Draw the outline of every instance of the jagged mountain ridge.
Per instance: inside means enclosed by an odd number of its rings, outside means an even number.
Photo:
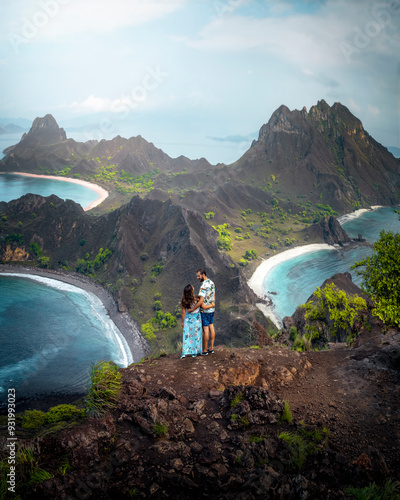
[[[167,193],[177,190],[181,193],[190,190],[206,192],[225,186],[231,182],[241,182],[262,190],[279,199],[296,201],[328,204],[340,213],[351,212],[354,208],[375,205],[397,205],[400,193],[400,160],[396,158],[365,131],[361,122],[342,104],[336,103],[331,107],[322,100],[307,113],[306,109],[290,111],[284,104],[274,112],[268,122],[261,127],[258,139],[243,156],[230,166],[220,164],[213,166],[205,159],[191,160],[183,156],[173,159],[140,136],[127,139],[118,136],[111,140],[91,141],[80,143],[66,137],[51,115],[36,119],[31,129],[22,139],[20,143],[7,149],[7,156],[1,161],[1,170],[37,173],[64,171],[65,167],[69,168],[68,176],[82,176],[87,179],[97,174],[101,168],[113,168],[135,175],[153,172],[154,187]]]
[[[161,172],[174,172],[198,170],[209,170],[211,166],[208,161],[203,158],[196,160],[191,160],[183,156],[173,159],[140,136],[127,139],[118,136],[111,140],[93,140],[83,143],[67,138],[64,129],[59,127],[53,116],[48,114],[44,117],[35,119],[29,132],[24,135],[19,143],[4,150],[7,155],[1,162],[1,169],[6,172],[16,171],[34,173],[43,173],[43,169],[53,172],[59,170],[63,170],[66,166],[70,167],[70,175],[95,174],[99,169],[99,164],[118,165],[118,170],[139,175],[157,168]]]
[[[365,131],[361,122],[342,104],[336,103],[331,107],[322,99],[308,113],[306,109],[290,111],[286,106],[282,106],[275,111],[267,124],[261,127],[258,140],[254,141],[250,149],[236,162],[231,167],[244,181],[266,185],[273,175],[279,185],[280,193],[278,197],[284,198],[295,195],[304,196],[316,203],[327,203],[340,212],[351,211],[357,201],[359,206],[376,205],[397,205],[400,195],[400,162],[384,147],[376,141]]]

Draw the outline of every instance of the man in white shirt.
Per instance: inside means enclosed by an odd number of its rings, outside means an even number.
[[[203,333],[203,350],[202,355],[206,355],[214,353],[215,330],[214,329],[214,314],[215,308],[213,307],[205,310],[201,309],[201,313]],[[215,285],[211,280],[207,278],[206,272],[204,268],[199,268],[196,273],[197,278],[201,283],[199,294],[200,298],[203,297],[203,303],[206,305],[210,305],[215,302]],[[207,349],[209,337],[210,337],[210,348],[208,351]]]

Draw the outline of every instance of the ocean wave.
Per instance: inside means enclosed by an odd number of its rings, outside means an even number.
[[[110,338],[117,347],[117,352],[118,358],[115,362],[122,367],[125,367],[132,363],[133,359],[131,351],[124,337],[109,316],[101,300],[94,294],[76,286],[58,280],[40,276],[20,273],[0,273],[0,276],[17,277],[33,280],[42,284],[61,291],[81,295],[85,297],[90,306],[90,312],[78,302],[73,300],[73,296],[69,296],[72,300],[88,318],[91,322],[94,316],[100,326],[102,333],[108,338]]]
[[[342,225],[347,222],[354,219],[358,218],[365,213],[368,212],[372,211],[372,207],[371,209],[359,209],[353,212],[346,214],[343,215],[337,218],[338,222]]]
[[[25,375],[28,379],[28,376],[32,376],[32,373],[45,368],[53,358],[57,356],[61,348],[62,347],[53,346],[36,353],[29,357],[25,358],[22,360],[11,364],[5,365],[0,368],[0,383],[3,383],[7,381],[12,381],[16,377],[23,379]]]

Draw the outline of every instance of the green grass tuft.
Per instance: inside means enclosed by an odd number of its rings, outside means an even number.
[[[357,500],[400,500],[400,482],[389,479],[386,482],[384,486],[379,486],[374,483],[366,487],[362,488],[349,487],[345,491],[346,495],[351,495]]]
[[[285,401],[284,402],[284,408],[282,414],[279,419],[280,422],[284,422],[289,423],[291,422],[293,417],[290,408],[289,402]]]
[[[263,436],[251,435],[250,436],[249,440],[251,443],[255,443],[258,444],[262,442],[264,438]]]
[[[118,366],[110,362],[101,361],[92,367],[91,376],[91,385],[88,394],[85,398],[85,403],[88,413],[97,416],[103,416],[107,411],[112,410],[116,407],[122,388],[122,375],[119,371]]]
[[[166,435],[168,431],[168,427],[167,424],[162,424],[158,422],[155,422],[153,426],[153,430],[155,434],[159,437],[165,436]]]
[[[231,403],[230,406],[233,408],[237,407],[243,400],[244,402],[245,397],[243,393],[238,393],[234,398]]]

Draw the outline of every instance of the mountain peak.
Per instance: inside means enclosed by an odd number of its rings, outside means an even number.
[[[67,139],[66,134],[63,128],[60,128],[55,119],[51,114],[48,114],[43,117],[38,117],[35,119],[29,132],[23,135],[20,144],[24,146],[43,145],[49,145],[64,141]]]
[[[34,121],[30,130],[30,132],[37,130],[44,129],[59,129],[59,127],[54,117],[50,114],[47,114],[43,117],[37,117]]]

